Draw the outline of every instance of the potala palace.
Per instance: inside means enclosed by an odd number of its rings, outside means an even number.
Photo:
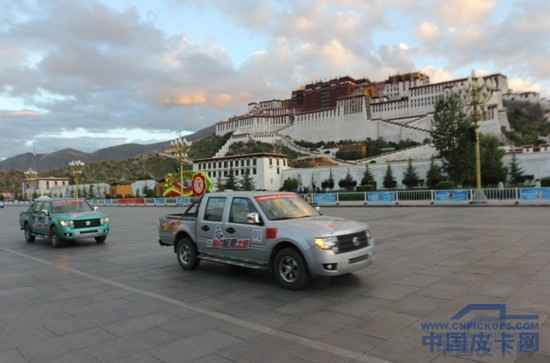
[[[407,139],[421,142],[429,136],[427,131],[431,130],[435,105],[438,99],[450,94],[464,92],[468,79],[461,79],[431,84],[429,77],[422,73],[417,72],[392,76],[381,82],[372,82],[367,79],[355,79],[347,77],[309,84],[302,88],[293,91],[289,99],[264,101],[257,103],[250,103],[248,113],[217,123],[216,128],[217,136],[232,132],[236,135],[246,134],[256,138],[266,138],[289,137],[295,140],[316,141],[362,140],[382,138],[392,142]],[[501,128],[509,129],[506,111],[503,105],[503,96],[508,93],[507,78],[501,74],[493,74],[482,78],[492,95],[488,102],[487,118],[481,122],[481,131],[502,137]]]
[[[211,177],[223,179],[231,172],[246,173],[246,169],[238,170],[247,161],[227,154],[232,144],[250,140],[282,145],[309,157],[321,156],[331,158],[335,165],[315,168],[289,168],[287,163],[266,168],[267,172],[254,176],[257,185],[267,186],[271,189],[277,189],[285,178],[291,177],[300,179],[304,185],[318,184],[332,174],[336,180],[350,173],[357,181],[364,171],[364,164],[368,163],[377,183],[381,185],[387,163],[392,163],[398,181],[406,167],[407,160],[412,159],[421,174],[427,171],[431,158],[437,154],[432,145],[423,143],[430,138],[436,102],[440,99],[455,93],[464,95],[468,87],[469,79],[465,78],[431,84],[428,75],[418,72],[390,76],[385,81],[373,82],[366,78],[358,79],[346,77],[312,83],[293,91],[288,99],[276,99],[249,103],[247,113],[229,118],[216,124],[216,135],[221,136],[231,132],[230,137],[213,158],[201,161],[195,168],[205,170]],[[333,154],[322,153],[299,146],[295,141],[324,142],[347,140],[357,141],[374,140],[380,138],[389,141],[413,140],[423,145],[357,161],[338,160]],[[494,135],[505,142],[504,130],[510,130],[506,109],[503,101],[511,97],[534,98],[530,93],[513,94],[509,89],[506,76],[499,73],[480,77],[490,95],[480,128],[482,133]],[[513,151],[524,171],[535,179],[550,175],[550,147],[513,149],[507,145],[505,162],[509,162]],[[281,156],[273,155],[274,160]],[[274,163],[268,155],[269,162]]]

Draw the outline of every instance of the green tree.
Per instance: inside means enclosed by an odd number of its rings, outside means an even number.
[[[316,192],[318,188],[315,181],[313,174],[312,173],[311,182],[311,190],[312,192]]]
[[[419,183],[419,179],[417,175],[416,169],[414,167],[412,163],[412,159],[408,159],[408,166],[403,176],[403,178],[402,183],[408,187],[406,188],[411,188],[416,187]]]
[[[519,101],[506,101],[505,104],[509,121],[512,131],[506,132],[507,137],[516,145],[525,145],[540,144],[541,140],[540,137],[550,135],[550,123],[546,121],[545,111],[541,105],[541,104]]]
[[[396,187],[397,183],[393,175],[392,169],[390,164],[388,163],[386,171],[383,182],[384,187],[387,189],[392,189]]]
[[[362,186],[373,185],[376,187],[376,182],[372,174],[369,169],[367,164],[366,163],[365,170],[363,176],[361,180],[361,184]]]
[[[225,189],[230,190],[239,190],[239,186],[237,182],[234,174],[233,169],[230,169],[228,177],[225,183]]]
[[[459,95],[455,94],[444,99],[440,99],[436,104],[435,108],[432,138],[434,147],[436,148],[443,163],[443,168],[453,182],[458,185],[470,185],[474,179],[475,171],[473,126],[464,112],[464,108],[462,100]]]
[[[344,189],[347,191],[353,191],[357,184],[357,181],[355,180],[354,179],[348,170],[347,174],[345,178],[340,180],[339,183],[339,187]]]
[[[484,185],[489,185],[496,186],[497,184],[506,180],[507,170],[504,166],[502,160],[505,152],[499,147],[499,142],[497,138],[491,135],[481,135],[481,140],[480,144],[481,148],[481,159],[482,181]]]
[[[524,173],[517,160],[517,158],[515,152],[512,156],[512,158],[509,169],[510,184],[513,186],[517,186],[524,182],[525,178]]]
[[[426,175],[427,182],[426,180],[427,186],[431,189],[435,189],[443,179],[442,175],[441,168],[438,164],[435,163],[435,159],[432,157],[429,170],[428,171]]]
[[[287,191],[291,192],[296,191],[299,187],[300,184],[298,179],[292,178],[288,178],[286,179],[285,179],[281,188],[281,191]]]
[[[323,190],[330,190],[334,189],[335,184],[333,176],[332,169],[330,169],[329,176],[329,178],[325,180],[321,183],[321,186]]]
[[[244,176],[242,178],[241,185],[241,189],[245,191],[251,191],[255,190],[255,185],[254,180],[250,172],[246,172]]]
[[[225,184],[221,176],[219,177],[218,177],[216,185],[217,191],[224,191],[226,188]]]

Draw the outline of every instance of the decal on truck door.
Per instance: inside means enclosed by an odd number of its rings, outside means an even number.
[[[207,247],[217,249],[241,250],[250,248],[250,239],[225,238],[223,230],[221,226],[217,226],[215,231],[215,235],[213,239],[208,239],[206,245]]]

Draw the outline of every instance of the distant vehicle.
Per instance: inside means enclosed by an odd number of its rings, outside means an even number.
[[[367,267],[372,261],[374,250],[374,242],[367,224],[333,217],[323,216],[314,208],[295,193],[261,192],[220,192],[207,194],[201,200],[193,202],[182,214],[170,214],[160,218],[159,235],[159,244],[166,246],[173,246],[179,263],[184,270],[194,270],[201,260],[230,264],[249,268],[271,270],[281,286],[292,290],[303,289],[314,276],[335,276],[351,273]]]
[[[3,209],[5,207],[5,203],[2,201],[0,201],[0,209]]]
[[[25,232],[25,240],[30,243],[34,241],[36,236],[41,236],[46,237],[54,248],[60,247],[63,242],[73,240],[89,238],[94,238],[97,243],[101,244],[105,242],[110,231],[110,222],[109,218],[95,208],[92,208],[87,201],[79,199],[61,199],[39,198],[32,203],[28,209],[20,214],[20,228]]]

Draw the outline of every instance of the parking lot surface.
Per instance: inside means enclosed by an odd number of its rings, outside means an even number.
[[[50,248],[43,239],[27,245],[18,226],[18,215],[22,208],[10,207],[0,211],[0,362],[133,362],[201,362],[408,362],[550,362],[550,330],[544,323],[550,311],[550,208],[324,208],[323,213],[369,222],[377,243],[377,256],[371,268],[349,276],[317,280],[305,291],[293,292],[280,289],[267,273],[205,263],[192,273],[181,270],[171,249],[158,246],[156,232],[158,216],[172,211],[166,208],[104,208],[113,221],[112,233],[105,245],[96,245],[94,241],[76,243],[59,249]],[[422,343],[421,321],[447,319],[463,307],[471,303],[506,304],[513,313],[537,313],[541,324],[539,353],[455,357],[439,352],[430,353]]]

